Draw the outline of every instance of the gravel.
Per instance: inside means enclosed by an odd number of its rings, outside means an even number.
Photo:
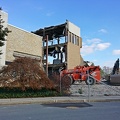
[[[98,83],[100,84],[90,85],[86,85],[85,82],[80,82],[82,83],[79,83],[72,85],[70,89],[71,95],[72,96],[88,96],[88,94],[91,96],[120,96],[120,85],[118,86],[113,85],[109,85],[104,82]]]

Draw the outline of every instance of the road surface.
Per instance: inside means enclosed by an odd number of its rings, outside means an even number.
[[[43,104],[45,105],[39,104],[31,104],[13,105],[1,105],[0,108],[0,120],[120,120],[120,102],[98,102],[96,103],[76,103],[56,104]]]

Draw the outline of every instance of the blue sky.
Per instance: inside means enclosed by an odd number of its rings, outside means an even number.
[[[81,49],[81,53],[84,60],[90,61],[95,63],[95,65],[100,65],[101,67],[106,66],[113,67],[114,64],[117,59],[120,58],[120,0],[11,0],[0,0],[0,5],[3,9],[3,10],[9,14],[9,16],[8,23],[20,28],[24,29],[28,31],[34,31],[40,28],[46,27],[48,26],[57,25],[65,22],[67,20],[66,19],[78,26],[81,30],[81,35],[83,42],[83,48]]]

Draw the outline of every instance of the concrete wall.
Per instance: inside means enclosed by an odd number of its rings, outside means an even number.
[[[67,69],[72,69],[77,66],[79,65],[83,65],[84,61],[83,63],[83,59],[81,55],[80,54],[80,48],[82,48],[82,38],[80,36],[80,28],[75,25],[72,23],[68,21],[67,20],[68,29],[68,33],[67,42],[68,40],[67,47],[67,54],[66,52],[67,60]]]
[[[81,56],[80,55],[80,47],[79,46],[74,44],[70,42],[68,42],[67,47],[67,69],[72,69],[76,66],[80,65],[82,60]]]
[[[38,36],[34,34],[21,29],[13,26],[12,25],[8,25],[8,29],[13,32],[9,33],[8,37],[7,38],[6,54],[6,61],[9,61],[10,62],[14,60],[15,59],[13,55],[16,51],[25,54],[23,53],[32,55],[37,56],[42,56],[42,37]]]
[[[80,28],[72,23],[68,21],[67,22],[68,31],[80,37]]]
[[[6,54],[6,42],[4,42],[5,44],[4,46],[0,47],[0,51],[4,54],[0,55],[0,68],[5,65],[5,61],[6,57],[5,59]],[[5,27],[3,29],[7,27],[8,18],[8,14],[5,12],[0,10],[1,19],[3,19],[4,23],[2,25]]]

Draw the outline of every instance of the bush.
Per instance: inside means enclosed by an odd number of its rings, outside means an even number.
[[[55,73],[50,76],[50,80],[46,75],[46,74],[42,68],[40,67],[39,62],[38,60],[28,58],[24,57],[26,58],[21,58],[15,59],[12,63],[5,67],[4,66],[0,72],[0,86],[2,86],[2,88],[0,88],[1,93],[0,94],[0,98],[10,98],[31,97],[36,97],[53,96],[60,95],[60,94],[57,93],[61,93],[61,95],[64,95],[69,94],[69,90],[70,86],[69,82],[66,81],[68,80],[61,80],[61,83],[60,80],[60,75]]]
[[[7,88],[0,88],[0,98],[25,98],[32,97],[30,98],[35,97],[44,97],[57,96],[59,95],[58,91],[57,93],[55,89],[49,89],[43,88],[40,90],[34,90],[30,88],[28,88],[24,91],[23,91],[19,88],[11,88],[5,87]]]
[[[52,81],[46,76],[46,74],[40,66],[39,63],[39,61],[34,59],[27,58],[25,57],[26,58],[21,58],[15,59],[12,63],[5,67],[4,66],[0,72],[0,82],[1,86],[6,87],[11,87],[9,88],[17,87],[21,88],[24,92],[27,88],[30,88],[34,90],[39,90],[43,88],[49,89],[53,89],[54,87],[54,85]]]

